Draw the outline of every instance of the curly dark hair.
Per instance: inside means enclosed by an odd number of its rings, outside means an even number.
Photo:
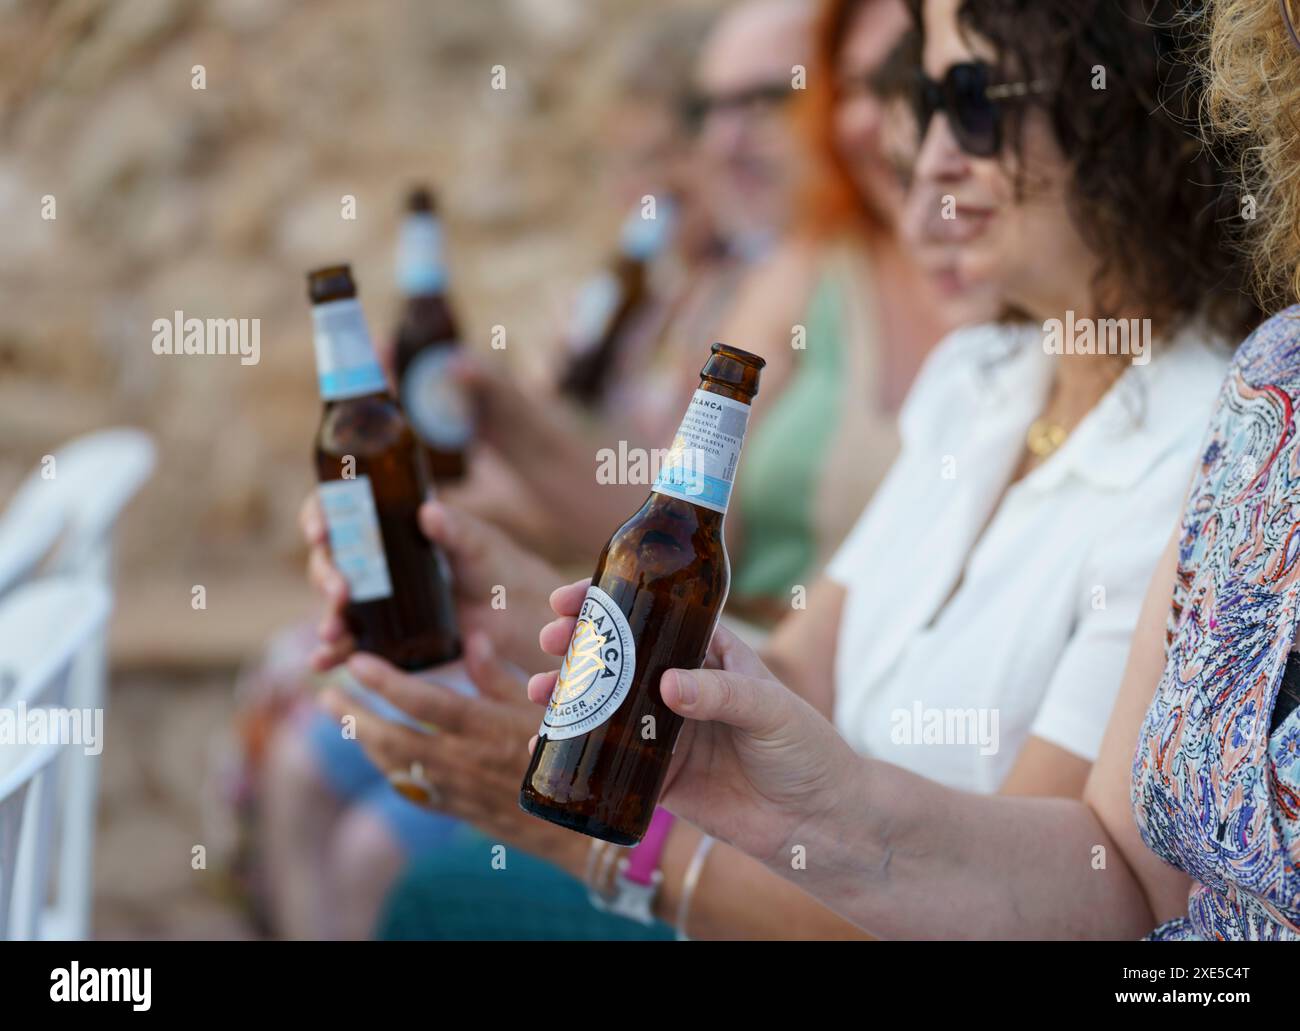
[[[1206,142],[1197,130],[1205,86],[1200,70],[1207,28],[1203,5],[1181,0],[964,0],[957,13],[961,29],[990,42],[997,55],[997,73],[1005,80],[1043,80],[1049,85],[1040,102],[1070,167],[1066,202],[1082,237],[1103,262],[1095,287],[1099,304],[1110,308],[1124,301],[1141,304],[1158,325],[1170,326],[1201,311],[1225,334],[1243,337],[1261,318],[1249,291],[1249,265],[1242,253],[1246,227],[1235,169],[1240,165],[1239,144],[1222,139]],[[1022,155],[1023,103],[1006,107],[1007,156]],[[920,27],[922,0],[908,0]],[[1018,173],[1020,190],[1030,187]]]

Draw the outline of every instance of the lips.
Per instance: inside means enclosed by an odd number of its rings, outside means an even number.
[[[994,216],[996,210],[989,208],[964,207],[959,202],[955,207],[955,218],[944,218],[941,210],[926,226],[927,236],[936,242],[949,243],[962,243],[970,241],[984,232]]]

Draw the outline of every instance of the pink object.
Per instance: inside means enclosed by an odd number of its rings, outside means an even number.
[[[658,870],[663,849],[668,835],[675,821],[673,814],[661,807],[656,809],[643,840],[630,851],[624,873],[625,877],[632,882],[643,885],[651,885]]]

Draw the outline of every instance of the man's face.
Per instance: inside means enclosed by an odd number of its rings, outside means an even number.
[[[811,44],[811,26],[805,7],[780,0],[765,0],[732,11],[720,22],[706,46],[696,80],[701,106],[698,146],[719,223],[729,237],[769,236],[781,231],[787,217],[800,154],[787,114],[796,66],[806,66]]]

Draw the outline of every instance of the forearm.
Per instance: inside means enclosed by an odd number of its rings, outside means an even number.
[[[792,884],[781,879],[754,859],[719,841],[709,850],[690,895],[684,927],[677,928],[694,940],[775,939],[790,940],[865,939],[867,935]],[[676,926],[681,916],[688,872],[704,834],[684,821],[677,821],[670,834],[660,863],[663,879],[655,904],[656,917]]]
[[[694,940],[777,939],[789,940],[864,939],[868,935],[756,861],[718,841],[708,854],[690,897],[685,928],[677,927]],[[660,862],[661,884],[654,903],[654,916],[675,927],[681,915],[687,874],[704,834],[680,819],[667,838]],[[581,882],[587,879],[591,840],[563,831],[550,837],[551,846],[540,853]]]
[[[811,705],[827,719],[833,721],[835,669],[839,635],[847,591],[842,585],[822,575],[807,594],[806,607],[792,610],[777,625],[759,654],[776,678]]]
[[[860,758],[850,786],[831,810],[807,820],[765,864],[874,935],[886,938],[1139,938],[1155,926],[1151,908],[1118,847],[1083,801],[974,795],[950,790],[886,763]],[[799,846],[805,851],[806,870],[792,869],[790,859]]]

